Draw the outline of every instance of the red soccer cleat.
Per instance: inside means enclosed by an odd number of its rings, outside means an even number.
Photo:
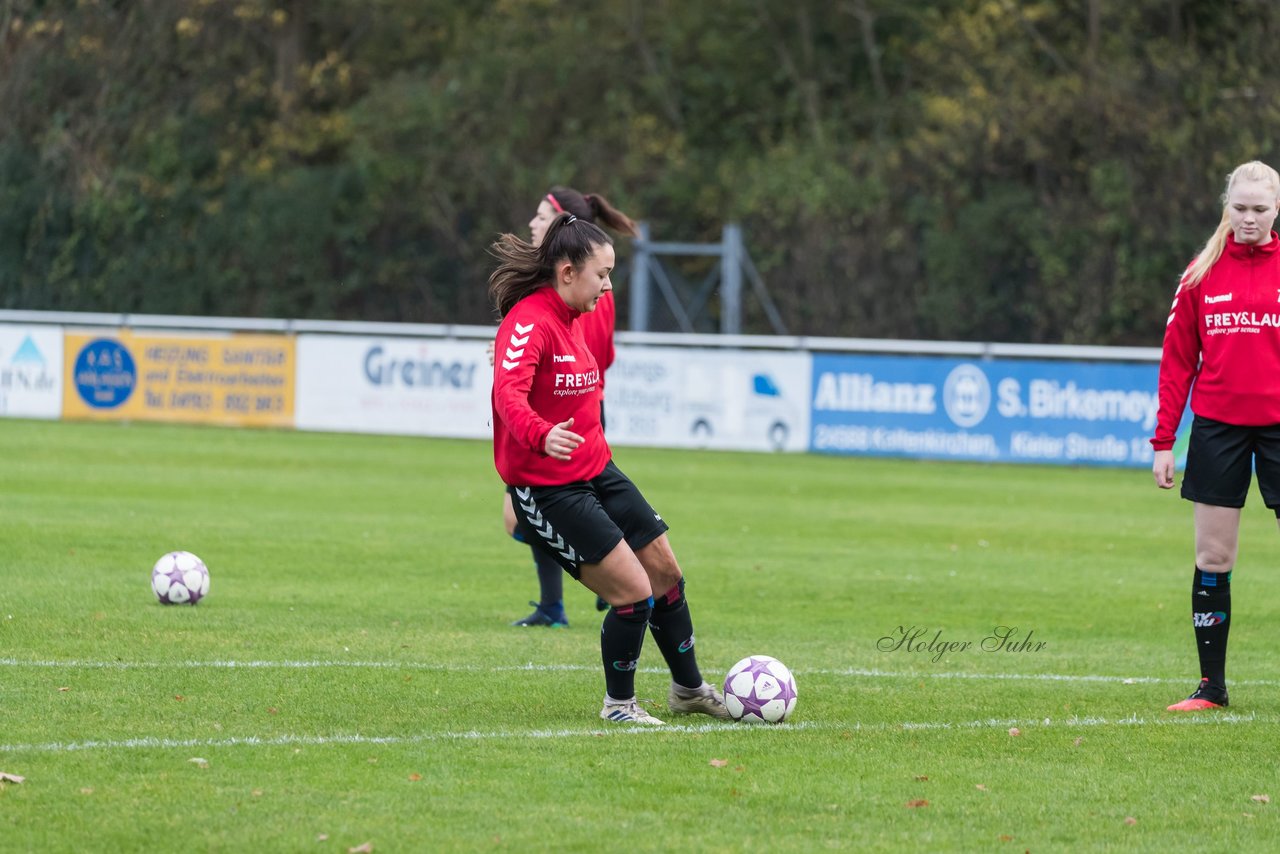
[[[1207,678],[1203,678],[1197,690],[1185,700],[1167,707],[1167,711],[1195,711],[1228,707],[1228,695],[1225,686],[1212,685]]]

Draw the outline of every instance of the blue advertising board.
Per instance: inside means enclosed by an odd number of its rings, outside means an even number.
[[[810,450],[821,453],[897,456],[962,460],[1086,465],[1150,466],[1154,455],[1149,443],[1156,424],[1158,365],[1154,363],[1075,362],[1016,360],[967,360],[958,358],[815,354],[812,373]]]

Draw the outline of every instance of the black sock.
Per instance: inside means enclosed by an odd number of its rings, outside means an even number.
[[[1230,622],[1231,601],[1230,590],[1231,573],[1208,573],[1196,568],[1193,583],[1192,607],[1194,632],[1201,670],[1202,679],[1208,679],[1211,685],[1225,688],[1225,663]]]
[[[691,617],[684,594],[685,581],[683,577],[676,586],[655,598],[653,612],[649,619],[651,632],[668,665],[674,681],[683,687],[698,688],[703,680],[698,666],[694,646],[694,632]]]
[[[551,609],[562,605],[563,595],[563,579],[564,571],[556,561],[534,546],[532,551],[540,587],[540,597],[539,604],[545,609]]]
[[[651,613],[652,598],[627,606],[611,608],[603,620],[601,632],[601,653],[605,671],[606,689],[609,696],[618,700],[627,700],[635,697],[634,678],[645,634],[645,628]]]

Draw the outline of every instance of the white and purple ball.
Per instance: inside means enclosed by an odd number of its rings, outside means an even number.
[[[167,605],[182,604],[194,605],[208,593],[210,585],[210,579],[207,567],[200,558],[186,551],[175,551],[165,555],[158,560],[152,569],[152,588],[160,603]]]
[[[794,676],[788,668],[775,658],[763,655],[752,655],[736,663],[729,671],[724,683],[724,699],[731,717],[737,721],[777,723],[785,721],[795,710],[797,699],[797,690]]]

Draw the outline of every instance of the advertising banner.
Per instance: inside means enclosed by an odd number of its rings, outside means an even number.
[[[1155,430],[1158,364],[1003,360],[974,361],[952,358],[814,354],[811,449],[816,452],[1012,462],[1130,466],[1150,466],[1154,455],[1148,441]]]
[[[294,340],[291,336],[258,334],[135,332],[121,329],[94,331],[65,331],[63,413],[66,418],[105,420],[137,420],[261,427],[293,427],[294,418]]]
[[[60,418],[62,410],[62,375],[63,351],[62,330],[56,327],[30,326],[0,324],[0,416],[54,419]]]
[[[471,438],[492,437],[490,393],[492,378],[485,341],[305,334],[298,337],[297,425],[299,429]]]
[[[615,362],[605,375],[606,436],[611,445],[635,445],[769,451],[805,451],[809,433],[810,357],[808,353],[746,350],[717,350],[619,345]]]

